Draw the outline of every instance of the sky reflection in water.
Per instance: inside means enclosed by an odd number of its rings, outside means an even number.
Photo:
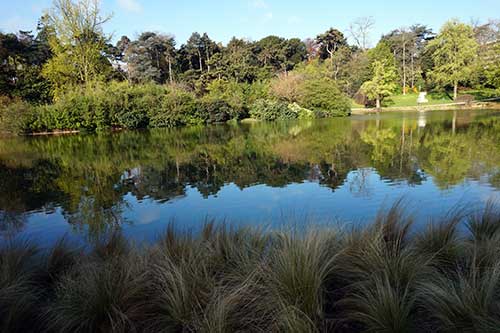
[[[120,226],[129,237],[139,240],[152,240],[173,220],[179,227],[196,229],[208,218],[233,224],[258,225],[273,227],[327,222],[364,223],[374,217],[382,206],[388,206],[402,196],[420,225],[432,217],[443,215],[458,204],[478,208],[491,198],[500,198],[500,113],[492,111],[420,112],[359,116],[340,119],[323,119],[311,121],[225,125],[206,127],[36,138],[12,138],[0,140],[0,241],[13,234],[31,238],[42,244],[49,244],[66,233],[70,239],[85,240],[94,239],[111,228]]]

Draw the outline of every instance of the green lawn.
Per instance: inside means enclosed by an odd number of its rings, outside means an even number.
[[[387,98],[383,101],[382,106],[391,107],[417,106],[417,102],[418,94],[411,93],[413,94],[399,95],[394,95]],[[424,105],[432,105],[450,103],[454,101],[446,94],[442,93],[429,93],[426,97],[429,102]]]
[[[417,102],[418,94],[412,93],[404,95],[394,95],[386,98],[382,103],[382,107],[398,107],[417,106]],[[475,90],[472,89],[468,90],[463,90],[459,92],[459,95],[467,95],[465,94],[473,95],[475,100],[480,101],[486,99],[498,97],[500,96],[500,90],[488,89]],[[451,95],[444,93],[429,93],[426,97],[429,102],[423,105],[433,105],[451,103],[453,102]],[[356,103],[353,99],[352,102],[352,108],[363,108],[364,106]]]
[[[417,106],[417,102],[418,94],[411,93],[406,95],[394,95],[387,98],[382,102],[382,107],[398,107],[413,106]],[[453,101],[448,95],[444,94],[435,93],[431,93],[426,96],[429,102],[425,105],[430,105],[450,103]],[[352,104],[352,108],[363,108],[364,106],[356,103],[353,99]]]

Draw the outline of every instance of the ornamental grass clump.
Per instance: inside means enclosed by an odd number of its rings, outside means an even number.
[[[372,223],[350,227],[341,225],[273,230],[231,226],[228,222],[218,223],[209,220],[197,230],[185,230],[171,223],[155,242],[138,246],[127,240],[119,230],[112,230],[87,246],[74,245],[64,238],[49,248],[41,248],[26,240],[6,239],[0,246],[0,330],[7,332],[341,332],[494,332],[500,325],[500,248],[499,243],[500,207],[498,202],[490,201],[479,211],[455,210],[425,226],[416,226],[404,200],[398,200],[393,206],[381,211]]]

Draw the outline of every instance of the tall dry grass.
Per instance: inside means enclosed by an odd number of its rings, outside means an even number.
[[[63,239],[49,249],[41,249],[26,240],[3,241],[0,247],[0,331],[5,332],[358,332],[495,332],[500,326],[500,204],[491,200],[483,210],[469,213],[459,209],[417,230],[403,201],[398,201],[390,208],[382,211],[372,223],[353,228],[331,227],[269,231],[251,228],[235,228],[226,223],[207,221],[200,232],[182,231],[171,223],[154,244],[140,247],[130,242],[119,232],[112,232],[87,249],[75,246]]]

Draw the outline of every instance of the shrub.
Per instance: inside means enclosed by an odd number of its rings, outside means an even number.
[[[308,109],[302,107],[296,103],[291,103],[293,104],[289,104],[288,107],[292,112],[296,113],[298,118],[301,119],[310,119],[315,117],[315,116],[314,112]]]
[[[66,107],[59,104],[55,104],[53,105],[47,105],[37,108],[31,121],[28,126],[30,131],[34,132],[60,130],[76,130],[81,128],[82,120],[81,114],[79,112],[80,110],[70,107]]]
[[[67,114],[69,118],[74,117],[79,117],[76,128],[81,128],[89,130],[102,129],[108,127],[110,123],[109,116],[109,111],[105,104],[105,100],[100,96],[99,92],[91,90],[82,91],[81,89],[76,89],[68,92],[60,97],[56,104],[56,106],[61,114]],[[66,125],[59,125],[55,128],[62,129],[68,129],[73,127],[72,125],[75,121],[71,121]],[[61,121],[65,121],[67,119],[61,119]]]
[[[246,86],[246,104],[247,106],[252,104],[256,101],[260,99],[267,99],[270,97],[269,94],[269,81],[256,81],[252,83],[247,85]]]
[[[338,88],[336,84],[333,80],[326,78],[320,78],[318,79],[309,79],[305,81],[301,88],[299,103],[304,107],[312,110],[316,112],[317,116],[321,117],[346,116],[350,114],[350,101]]]
[[[187,91],[181,87],[173,85],[163,86],[153,84],[133,85],[126,83],[113,83],[108,86],[97,85],[91,89],[74,88],[61,95],[55,103],[37,108],[26,127],[32,131],[45,131],[75,129],[98,130],[110,127],[116,127],[133,129],[148,127],[172,127],[182,125],[198,124],[204,122],[208,116],[203,114],[193,93]]]
[[[238,119],[239,113],[230,106],[226,101],[218,99],[204,99],[201,105],[200,115],[201,114],[205,115],[205,119],[207,123],[219,123],[228,121],[232,119]]]
[[[183,125],[189,125],[198,124],[203,122],[202,116],[198,114],[199,107],[194,95],[179,88],[175,87],[169,87],[167,94],[164,95],[161,104],[161,108],[152,108],[147,111],[150,119],[149,123],[150,127],[173,127]]]
[[[250,116],[255,119],[268,121],[288,119],[294,119],[298,117],[298,114],[289,108],[284,102],[261,99],[253,103],[250,109]]]
[[[154,84],[132,85],[126,83],[118,83],[110,85],[107,96],[108,102],[108,107],[111,113],[112,126],[128,128],[141,128],[149,126],[148,112],[154,112],[153,110],[160,112],[163,96],[166,92],[164,87]]]
[[[221,100],[225,102],[236,112],[240,115],[245,115],[247,108],[247,96],[246,92],[248,85],[243,83],[239,83],[233,80],[229,81],[223,80],[215,80],[209,84],[207,88],[208,91],[207,98],[211,100]]]
[[[281,100],[285,101],[289,103],[293,103],[298,101],[300,96],[300,88],[304,81],[304,75],[299,74],[292,72],[287,75],[282,75],[272,81],[270,90],[272,95],[277,98]]]
[[[15,134],[20,134],[30,130],[30,125],[31,119],[35,111],[35,107],[26,102],[19,101],[8,104],[0,105],[0,132],[5,132]]]

